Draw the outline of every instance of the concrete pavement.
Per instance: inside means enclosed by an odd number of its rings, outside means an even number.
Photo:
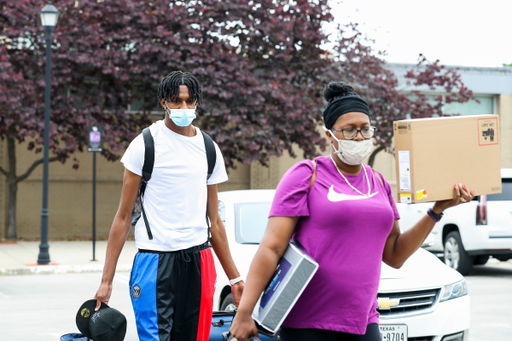
[[[42,274],[70,273],[79,272],[102,272],[105,259],[107,241],[96,241],[95,246],[95,261],[92,261],[93,257],[93,248],[92,241],[53,241],[49,242],[50,265],[37,265],[37,261],[39,253],[39,246],[40,242],[34,242],[21,241],[13,243],[5,242],[0,242],[0,276],[15,275]],[[134,256],[137,251],[134,241],[127,241],[119,258],[116,271],[130,271],[132,266]]]

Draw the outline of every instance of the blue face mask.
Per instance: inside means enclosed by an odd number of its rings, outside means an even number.
[[[196,117],[195,110],[196,109],[169,109],[168,106],[166,112],[168,113],[169,117],[177,126],[184,127],[189,126]]]

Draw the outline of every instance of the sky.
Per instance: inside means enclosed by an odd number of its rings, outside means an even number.
[[[416,63],[420,52],[431,61],[439,59],[441,64],[461,66],[496,67],[512,63],[512,0],[488,0],[484,1],[466,0],[431,0],[427,1],[405,0],[330,0],[334,22],[324,28],[327,33],[335,31],[336,24],[354,22],[359,23],[359,30],[375,41],[374,50],[387,51],[386,61],[393,63]]]

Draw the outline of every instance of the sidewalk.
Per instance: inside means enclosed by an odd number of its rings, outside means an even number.
[[[103,269],[106,251],[107,241],[96,241],[95,250],[95,261],[93,261],[92,241],[53,241],[49,242],[50,265],[37,265],[37,261],[39,253],[39,241],[35,242],[29,242],[21,241],[14,243],[0,243],[0,276],[17,275],[42,274],[55,274],[89,272],[101,272]],[[130,271],[133,263],[133,259],[137,251],[134,241],[126,241],[118,261],[116,271]],[[497,267],[507,269],[512,269],[512,260],[505,262],[500,262],[495,259],[490,259],[486,266],[489,267]]]
[[[51,265],[37,265],[37,261],[39,253],[39,246],[40,242],[26,242],[22,241],[14,243],[0,243],[0,276],[15,275],[42,274],[72,273],[81,272],[102,272],[104,263],[106,251],[107,241],[96,241],[95,246],[95,261],[92,261],[93,257],[93,245],[92,241],[54,241],[48,242]],[[130,271],[132,266],[134,256],[137,251],[134,241],[127,241],[119,258],[116,271]]]

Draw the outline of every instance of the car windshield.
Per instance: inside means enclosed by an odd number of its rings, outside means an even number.
[[[500,193],[487,195],[487,200],[490,201],[501,201],[512,200],[512,179],[502,179],[502,192]]]
[[[252,202],[248,203],[239,203],[235,204],[235,238],[238,244],[259,244],[266,228],[271,205],[271,202]]]

